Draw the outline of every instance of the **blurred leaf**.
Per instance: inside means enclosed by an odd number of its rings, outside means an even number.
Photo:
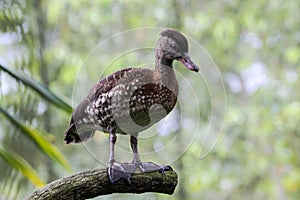
[[[55,2],[49,2],[48,6],[47,7],[47,17],[49,24],[52,24],[50,25],[57,23],[57,21],[61,19],[61,17],[63,6],[63,2],[59,1]]]
[[[71,172],[72,170],[70,165],[58,149],[46,139],[43,135],[41,131],[37,130],[25,125],[20,122],[1,107],[0,108],[0,112],[2,112],[9,121],[14,124],[17,128],[21,129],[23,133],[31,139],[41,150],[44,153],[54,161],[61,165],[63,167],[67,170]]]
[[[0,64],[0,69],[6,72],[17,80],[21,82],[25,85],[30,87],[46,99],[51,103],[60,108],[68,113],[72,113],[72,107],[67,103],[60,98],[52,92],[50,91],[48,87],[43,84],[38,82],[35,80],[31,78],[13,71],[5,67]]]
[[[300,48],[299,48],[296,46],[291,46],[286,50],[285,55],[286,57],[289,62],[297,64],[295,63],[298,63],[300,60]]]
[[[26,160],[25,161],[22,157],[15,153],[7,150],[1,147],[0,148],[0,157],[4,160],[11,166],[15,169],[20,172],[30,181],[35,185],[38,187],[43,187],[41,186],[45,185],[44,181],[39,177],[37,173]]]

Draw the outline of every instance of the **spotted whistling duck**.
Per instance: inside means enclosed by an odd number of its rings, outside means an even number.
[[[65,141],[67,144],[72,143],[79,143],[92,137],[97,129],[110,134],[110,153],[108,170],[109,178],[112,183],[124,178],[130,181],[131,176],[137,167],[144,172],[158,170],[164,171],[170,167],[159,165],[149,162],[141,162],[138,152],[137,143],[137,137],[140,132],[148,128],[162,119],[173,109],[177,101],[178,85],[173,68],[173,61],[176,60],[180,62],[187,68],[192,71],[198,72],[199,68],[192,62],[188,53],[188,43],[184,35],[177,31],[172,29],[166,29],[160,33],[161,37],[158,40],[155,50],[155,70],[144,68],[128,68],[120,70],[102,79],[91,89],[86,98],[83,99],[75,109],[72,115],[69,126],[65,133]],[[132,163],[121,163],[115,161],[114,152],[114,146],[117,138],[115,133],[124,134],[129,134],[131,146],[133,153],[133,159]]]

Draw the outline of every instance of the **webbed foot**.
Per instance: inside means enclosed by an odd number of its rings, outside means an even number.
[[[162,173],[163,174],[165,174],[165,171],[174,170],[170,167],[172,166],[164,165],[162,165],[156,164],[152,162],[138,162],[136,163],[138,168],[139,168],[141,172],[147,172],[158,171]]]
[[[131,183],[131,178],[133,173],[138,169],[142,172],[147,172],[158,171],[163,174],[165,174],[165,171],[173,170],[170,166],[166,165],[160,165],[150,162],[143,162],[127,163],[111,162],[108,167],[108,173],[111,183],[114,183],[121,179],[125,179],[129,183]]]
[[[123,179],[127,180],[128,183],[131,183],[130,179],[132,175],[136,168],[136,165],[133,163],[125,163],[113,162],[109,164],[108,168],[108,172],[109,178],[112,184],[113,183],[114,183],[123,178]]]

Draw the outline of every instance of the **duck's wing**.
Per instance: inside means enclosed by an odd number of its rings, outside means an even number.
[[[118,71],[112,74],[101,79],[89,92],[86,98],[84,98],[74,110],[70,121],[69,126],[65,133],[65,140],[67,144],[72,143],[79,143],[88,139],[92,137],[95,131],[95,128],[93,128],[93,122],[89,120],[91,113],[88,112],[89,108],[101,97],[101,98],[105,97],[109,98],[109,91],[113,89],[119,82],[123,78],[127,77],[130,71],[134,70],[136,68],[127,68]],[[105,99],[101,99],[101,103],[105,104]],[[106,131],[107,127],[102,127],[102,130]],[[101,127],[97,128],[101,130]],[[101,106],[103,105],[98,105]]]

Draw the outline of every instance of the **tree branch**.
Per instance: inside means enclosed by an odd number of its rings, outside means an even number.
[[[143,173],[134,173],[131,179],[131,183],[126,183],[128,182],[122,179],[114,184],[111,183],[108,177],[107,169],[94,169],[75,174],[71,176],[59,179],[48,184],[42,188],[39,189],[26,198],[26,200],[30,200],[37,199],[41,200],[52,199],[60,200],[61,199],[74,199],[81,200],[114,193],[139,193],[152,192],[163,193],[171,195],[174,191],[177,184],[178,177],[176,172],[172,170],[165,171],[165,175],[158,171]]]

